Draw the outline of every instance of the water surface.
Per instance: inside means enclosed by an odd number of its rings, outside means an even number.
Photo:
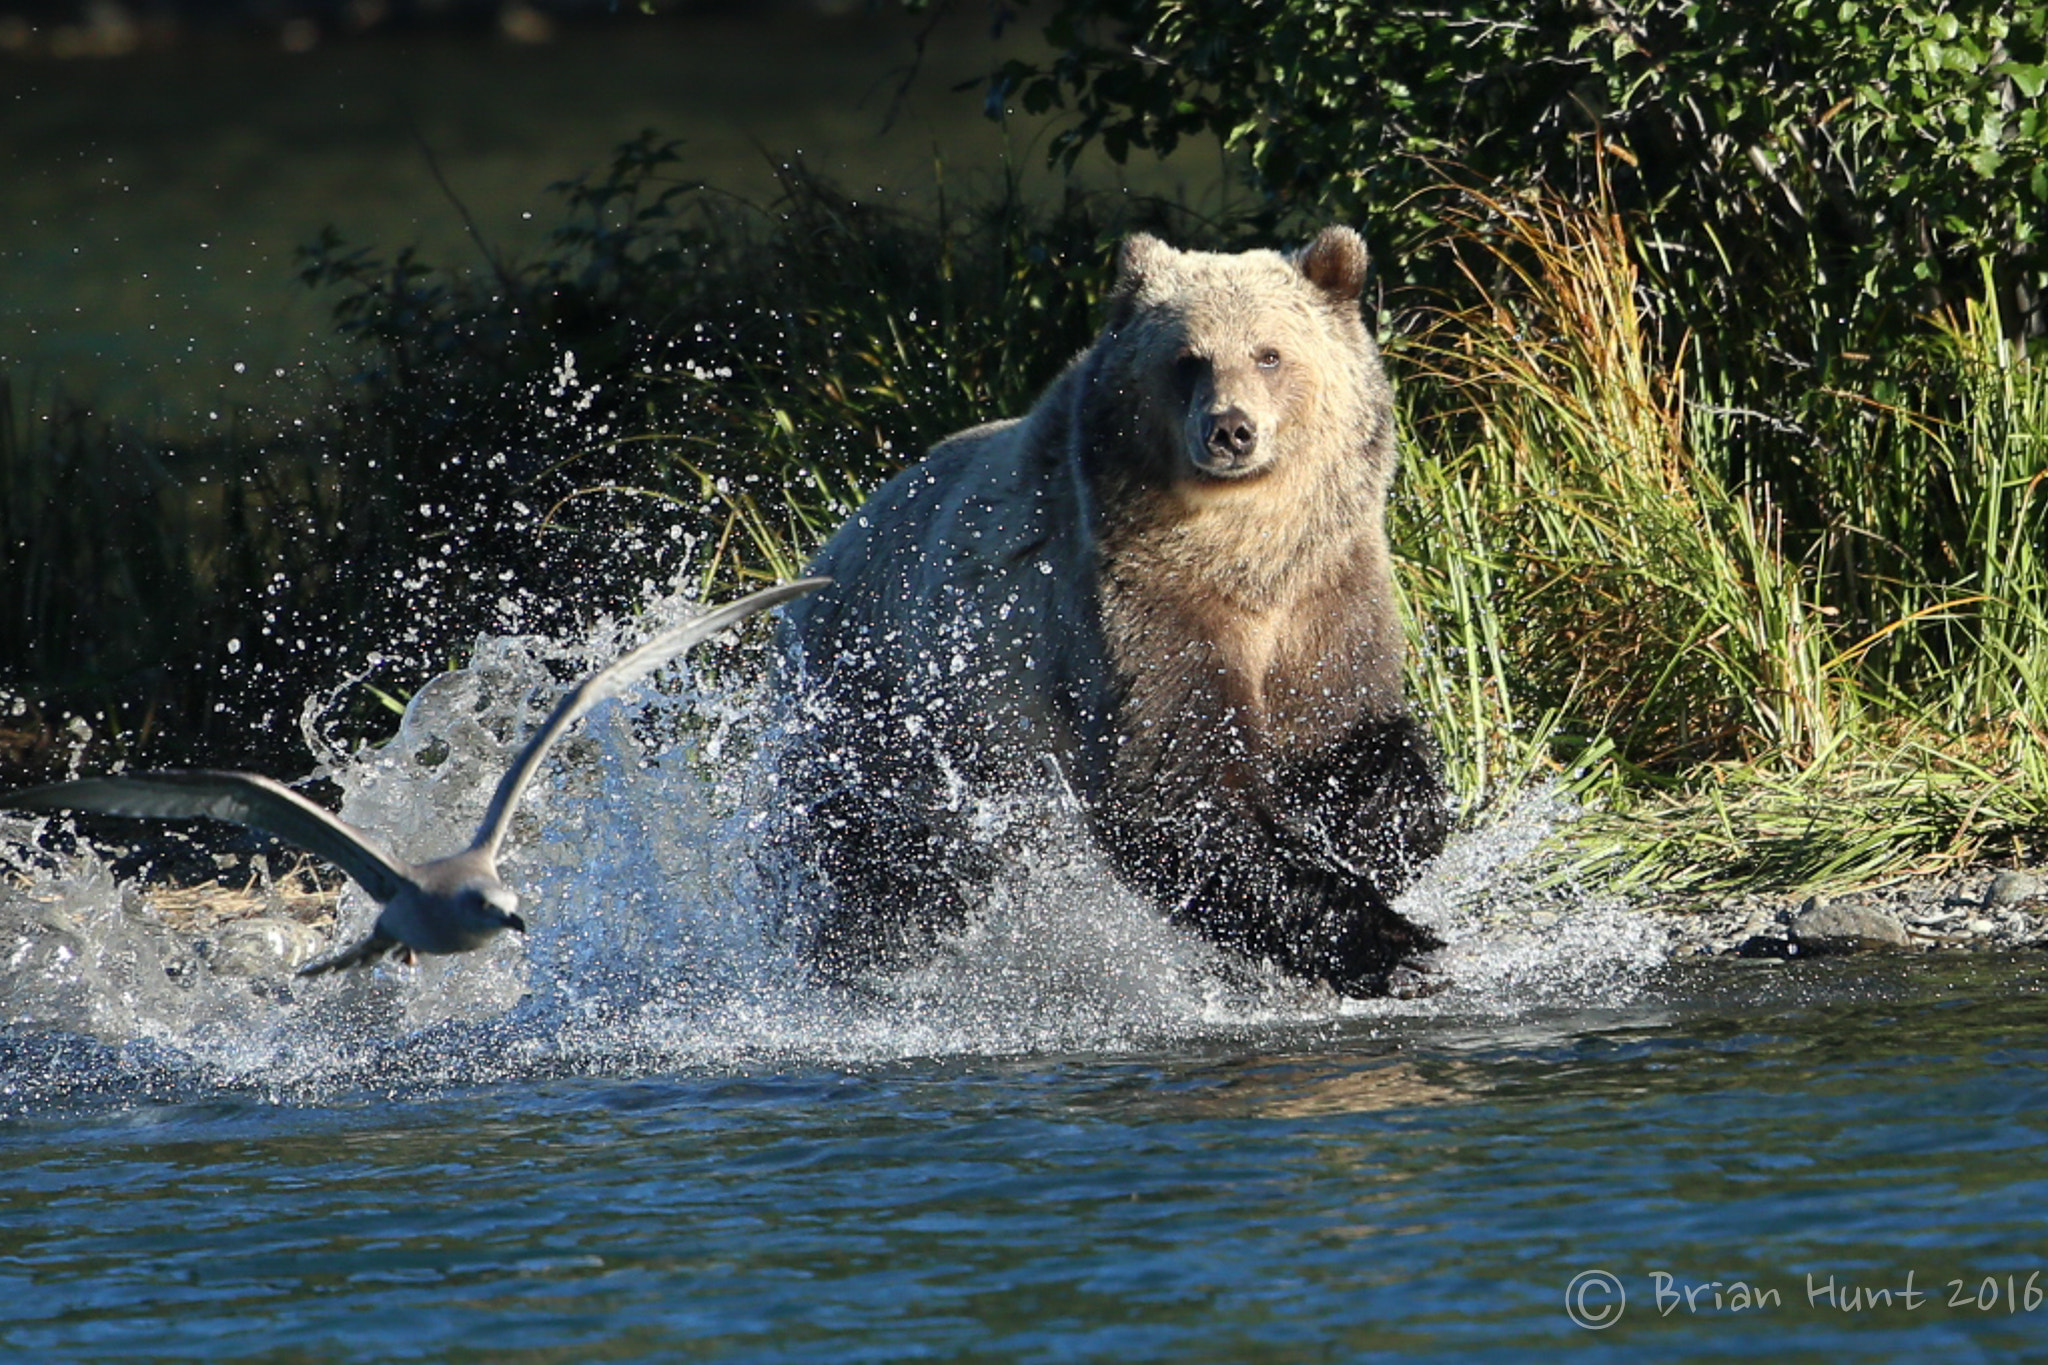
[[[1531,1358],[1536,1351],[1623,1351],[1628,1359],[2011,1359],[2042,1339],[2040,1118],[2042,971],[2033,963],[1970,961],[1673,971],[1625,1007],[1505,1019],[1331,1019],[1111,1055],[916,1057],[860,1065],[702,1066],[650,1075],[560,1075],[387,1094],[373,1080],[317,1103],[281,1102],[249,1085],[168,1084],[158,1100],[91,1099],[19,1115],[0,1132],[0,1265],[13,1291],[0,1340],[11,1360],[899,1360]],[[1596,1335],[1571,1323],[1566,1288],[1587,1271],[1615,1275],[1628,1298],[1617,1323]],[[147,1066],[86,1049],[16,1036],[8,1068]],[[1679,1291],[1717,1281],[1779,1296],[1761,1308],[1657,1305],[1658,1275]],[[1892,1289],[1890,1306],[1847,1306],[1851,1294]],[[1612,1297],[1591,1295],[1581,1311],[1617,1311]]]
[[[0,832],[28,868],[0,897],[0,1282],[0,1356],[10,1361],[1120,1361],[1527,1360],[1566,1353],[1632,1360],[2013,1360],[2037,1350],[2048,1321],[2048,1183],[2041,1174],[2045,962],[2033,956],[1668,964],[1642,916],[1540,878],[1542,809],[1465,838],[1406,903],[1452,938],[1440,996],[1358,1004],[1233,969],[1123,897],[1066,839],[1048,838],[981,926],[931,969],[875,996],[839,996],[806,982],[776,946],[777,883],[758,831],[772,797],[754,750],[773,730],[747,689],[696,682],[603,710],[541,783],[506,870],[527,894],[533,935],[467,958],[295,986],[180,969],[178,936],[88,852],[23,854],[51,831],[9,818]],[[470,668],[426,690],[385,750],[318,754],[343,783],[349,815],[437,850],[475,819],[503,750],[549,699],[533,668],[615,643],[486,642]]]

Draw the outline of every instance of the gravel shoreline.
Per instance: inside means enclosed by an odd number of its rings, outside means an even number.
[[[1837,896],[1803,898],[1749,894],[1713,902],[1701,909],[1652,909],[1649,913],[1671,934],[1671,957],[1727,956],[1789,958],[1876,951],[1909,952],[1952,950],[1995,952],[2048,947],[2048,870],[1974,868],[1950,870]]]

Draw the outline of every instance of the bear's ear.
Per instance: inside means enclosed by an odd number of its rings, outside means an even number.
[[[1109,294],[1107,326],[1113,330],[1127,322],[1134,311],[1136,297],[1145,279],[1159,269],[1175,251],[1159,238],[1141,232],[1128,235],[1120,245],[1116,277]]]
[[[1363,292],[1367,269],[1367,251],[1358,233],[1347,227],[1333,226],[1324,229],[1296,255],[1296,265],[1306,278],[1334,302],[1349,304],[1357,301]]]
[[[1137,232],[1126,236],[1119,249],[1117,286],[1120,290],[1127,285],[1133,286],[1175,254],[1174,249],[1157,237],[1145,232]]]

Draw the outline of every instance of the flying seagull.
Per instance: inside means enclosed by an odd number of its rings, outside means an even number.
[[[624,692],[676,655],[756,612],[812,591],[830,580],[812,577],[760,590],[664,632],[587,678],[565,697],[525,745],[499,783],[474,841],[460,852],[415,866],[396,857],[374,836],[349,824],[284,785],[260,775],[230,771],[172,770],[93,778],[35,787],[0,796],[0,807],[30,810],[82,810],[136,817],[209,817],[251,826],[334,862],[383,907],[370,933],[357,943],[299,968],[299,977],[376,962],[388,953],[409,964],[416,954],[450,954],[477,949],[504,928],[525,932],[516,894],[501,881],[496,862],[514,808],[552,745],[597,703]]]

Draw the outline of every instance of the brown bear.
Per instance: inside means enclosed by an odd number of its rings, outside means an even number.
[[[809,569],[834,584],[791,605],[786,619],[799,724],[784,765],[807,857],[833,893],[811,928],[810,959],[833,978],[913,963],[967,916],[1001,856],[965,828],[973,797],[1060,781],[1075,794],[1112,866],[1180,923],[1241,952],[1352,994],[1380,994],[1403,959],[1441,945],[1389,903],[1417,866],[1440,850],[1450,819],[1434,750],[1403,702],[1402,640],[1385,519],[1396,456],[1391,390],[1359,309],[1368,258],[1357,233],[1330,227],[1296,254],[1182,252],[1142,233],[1124,242],[1102,333],[1023,417],[958,432],[880,489],[833,538]]]

